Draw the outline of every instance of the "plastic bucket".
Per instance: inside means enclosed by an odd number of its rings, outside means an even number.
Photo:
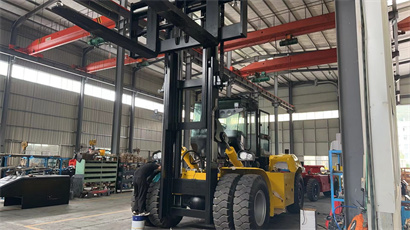
[[[132,218],[132,225],[131,230],[137,230],[144,229],[145,225],[146,216],[144,216],[134,215]]]

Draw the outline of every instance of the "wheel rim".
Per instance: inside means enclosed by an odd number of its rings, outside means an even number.
[[[267,205],[266,204],[266,198],[264,192],[261,190],[260,190],[256,193],[254,201],[254,211],[256,224],[259,226],[261,226],[265,223]]]

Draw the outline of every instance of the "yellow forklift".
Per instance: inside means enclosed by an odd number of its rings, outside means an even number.
[[[216,131],[214,140],[217,144],[217,156],[215,161],[210,163],[215,165],[215,170],[207,171],[207,140],[208,132],[204,129],[195,129],[191,131],[190,140],[191,149],[182,147],[179,157],[181,164],[178,177],[173,179],[171,194],[167,194],[167,201],[172,201],[169,214],[160,218],[161,194],[160,183],[151,183],[147,197],[147,208],[150,213],[149,222],[155,226],[168,228],[177,225],[183,216],[206,217],[208,209],[216,229],[266,229],[270,217],[285,212],[298,213],[303,206],[304,198],[304,185],[301,173],[301,165],[295,155],[271,155],[270,151],[269,122],[269,114],[259,109],[257,101],[251,98],[236,98],[218,98],[218,108],[215,112],[218,118],[215,122]],[[202,103],[195,103],[193,122],[199,122],[202,115]],[[206,181],[210,173],[212,177],[211,190],[212,195],[208,201],[206,197],[207,193]],[[164,159],[161,164],[167,164]],[[157,160],[160,156],[154,156]]]
[[[151,184],[147,196],[147,208],[150,213],[149,222],[155,226],[168,228],[177,225],[184,216],[203,218],[206,224],[214,224],[217,229],[265,229],[270,216],[286,211],[298,213],[303,204],[303,180],[301,176],[301,167],[295,155],[272,155],[269,151],[269,115],[258,109],[255,94],[288,111],[293,111],[294,107],[245,78],[225,68],[224,43],[236,39],[246,38],[248,25],[247,14],[248,4],[247,0],[154,0],[143,0],[132,4],[129,12],[121,7],[110,8],[110,15],[105,11],[97,11],[110,18],[127,18],[129,37],[111,30],[63,4],[53,7],[52,11],[97,36],[114,43],[130,51],[129,57],[151,59],[164,53],[165,71],[163,90],[164,94],[163,135],[161,158],[162,169],[160,182]],[[239,17],[233,21],[225,16],[225,8],[230,3],[238,12]],[[193,64],[200,68],[199,75],[192,75]],[[231,92],[232,84],[242,89],[233,93],[238,97],[233,97]],[[100,10],[108,6],[95,1]],[[191,120],[191,111],[196,115]],[[243,98],[245,92],[249,92],[248,96]],[[222,99],[226,91],[227,99]],[[254,82],[262,81],[265,77]]]
[[[295,110],[292,106],[257,85],[224,67],[223,45],[226,41],[246,36],[247,24],[247,0],[241,0],[239,5],[240,17],[239,22],[231,25],[224,25],[224,6],[230,1],[177,1],[173,3],[162,1],[160,5],[148,0],[131,7],[133,12],[138,12],[138,7],[148,6],[148,15],[154,12],[159,15],[159,19],[166,18],[168,23],[173,23],[173,27],[169,27],[169,37],[160,42],[163,50],[172,49],[165,56],[163,141],[162,151],[153,157],[162,161],[161,181],[150,185],[147,196],[147,210],[150,214],[148,223],[158,227],[169,228],[175,226],[186,216],[205,219],[206,224],[214,225],[218,229],[266,229],[270,217],[285,212],[299,213],[303,205],[304,185],[301,175],[301,165],[295,155],[274,155],[270,154],[269,114],[259,110],[256,95],[262,97],[286,110]],[[232,83],[249,93],[225,98],[222,94]],[[182,14],[194,13],[196,9],[202,16],[200,29]],[[192,63],[202,67],[202,73],[198,76],[192,76]],[[202,49],[193,48],[200,45]],[[148,23],[147,31],[151,30]],[[203,38],[210,35],[209,39]]]

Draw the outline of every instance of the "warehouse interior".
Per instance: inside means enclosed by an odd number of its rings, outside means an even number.
[[[0,113],[0,229],[144,229],[176,228],[183,229],[344,229],[357,218],[362,218],[361,229],[410,229],[410,194],[407,190],[410,175],[410,1],[400,0],[200,0],[1,0],[0,5]],[[153,161],[162,165],[159,182],[150,182],[146,208],[154,207],[143,221],[136,221],[131,210],[131,200],[134,195],[133,176],[137,169]],[[237,129],[245,123],[245,147],[235,146],[237,139],[230,136],[230,122],[235,122]],[[259,196],[251,188],[258,179],[266,188],[261,204],[251,209]],[[246,183],[248,178],[258,178],[251,182],[246,214],[241,215],[241,192],[248,196]],[[224,103],[233,102],[234,115],[222,116]],[[217,193],[227,197],[227,215],[219,206]],[[158,188],[157,201],[149,199],[156,184]],[[222,188],[229,179],[232,187]],[[280,168],[278,162],[287,164],[286,169]],[[298,177],[302,183],[298,192]],[[258,147],[252,146],[254,137]]]

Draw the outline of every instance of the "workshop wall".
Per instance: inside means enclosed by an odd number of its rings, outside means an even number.
[[[59,154],[65,157],[71,157],[74,151],[79,93],[65,90],[63,85],[56,89],[55,82],[49,81],[53,87],[35,83],[36,71],[41,71],[75,81],[80,85],[80,78],[75,76],[31,63],[17,60],[15,67],[24,66],[23,70],[18,72],[26,79],[19,79],[21,75],[12,77],[9,112],[8,116],[6,138],[6,153],[20,153],[20,142],[25,141],[34,144],[60,145]],[[111,148],[111,138],[113,101],[98,98],[93,95],[86,95],[85,100],[82,142],[87,146],[90,139],[97,139],[97,148]],[[153,111],[137,108],[135,115],[135,123],[134,148],[140,148],[142,156],[147,156],[149,152],[161,149],[162,115],[156,115]],[[120,151],[126,151],[128,147],[130,105],[123,104]],[[155,77],[153,81],[136,81],[145,85],[143,87],[158,90],[163,84],[155,84]],[[89,80],[87,84],[111,90],[115,87]],[[3,97],[5,76],[1,76],[0,85],[1,98]],[[138,77],[150,71],[140,71]],[[129,91],[124,90],[125,94],[130,95]]]
[[[339,119],[322,119],[318,120],[293,121],[294,129],[294,154],[299,157],[306,156],[327,156],[330,146],[331,142],[336,139],[336,135],[339,131]],[[286,149],[290,149],[289,122],[279,122],[279,152],[284,153]],[[274,126],[273,122],[270,127],[271,131],[271,151],[273,154],[275,147]]]

